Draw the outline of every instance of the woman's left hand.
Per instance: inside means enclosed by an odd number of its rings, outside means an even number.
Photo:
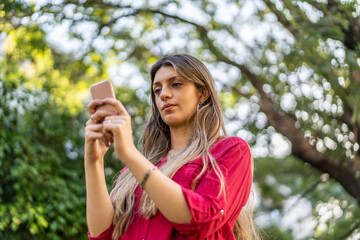
[[[103,129],[104,133],[112,133],[113,137],[115,154],[120,160],[124,162],[127,158],[136,148],[133,142],[133,134],[131,124],[131,117],[126,110],[120,101],[115,99],[107,98],[106,99],[102,99],[102,103],[110,105],[114,107],[118,111],[119,115],[106,116],[103,122]]]

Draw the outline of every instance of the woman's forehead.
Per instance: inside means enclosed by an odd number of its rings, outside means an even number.
[[[154,79],[154,83],[157,80],[163,80],[161,79],[172,77],[170,76],[178,75],[174,68],[175,67],[169,66],[161,66],[155,74]]]
[[[155,74],[154,77],[153,81],[152,86],[161,85],[167,82],[170,82],[176,80],[182,81],[195,84],[196,81],[190,77],[188,76],[184,76],[178,72],[177,73],[176,69],[172,66],[165,65],[161,66]]]
[[[153,84],[154,85],[159,85],[165,83],[165,82],[175,80],[176,78],[183,79],[175,70],[172,66],[162,66],[156,73],[154,77]]]

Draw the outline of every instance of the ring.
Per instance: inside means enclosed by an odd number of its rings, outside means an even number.
[[[91,119],[91,120],[95,122],[94,115],[93,113],[90,117]]]

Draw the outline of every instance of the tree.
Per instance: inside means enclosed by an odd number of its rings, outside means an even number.
[[[38,24],[18,24],[16,16],[21,16],[25,13],[31,14],[31,7],[14,2],[0,5],[5,11],[0,11],[5,16],[0,25],[3,38],[4,50],[1,56],[0,67],[0,174],[1,181],[0,190],[0,239],[87,239],[87,229],[85,211],[85,179],[83,165],[84,126],[89,117],[83,106],[89,99],[83,97],[88,95],[90,85],[107,77],[102,70],[106,68],[105,64],[94,62],[87,64],[73,56],[62,53],[50,47],[45,39],[45,33],[40,29]],[[121,95],[131,114],[141,116],[145,114],[143,108],[148,104],[140,102],[135,91],[124,87],[117,89],[116,93]],[[113,149],[106,156],[108,165],[107,172],[113,172],[110,168],[121,169],[121,164],[113,155]],[[142,119],[133,123],[135,127],[143,124]],[[137,110],[131,110],[131,105],[137,105]],[[109,185],[111,181],[111,175],[107,174]]]
[[[317,239],[342,239],[359,234],[360,174],[359,145],[360,141],[359,89],[360,79],[359,60],[360,40],[359,1],[299,1],[295,0],[271,1],[209,1],[203,0],[130,3],[123,1],[107,1],[95,0],[83,1],[69,0],[57,4],[51,3],[37,6],[32,19],[40,22],[41,15],[48,17],[40,24],[43,28],[65,22],[69,24],[71,37],[83,41],[81,52],[82,59],[92,59],[91,62],[103,62],[107,59],[117,59],[121,62],[133,62],[145,77],[149,65],[166,52],[188,52],[207,62],[210,69],[221,74],[215,74],[225,111],[225,115],[233,133],[245,138],[257,151],[255,179],[260,189],[262,200],[258,210],[267,213],[277,210],[284,215],[288,210],[283,204],[294,195],[295,203],[290,205],[290,209],[296,208],[298,200],[305,199],[313,205],[315,224],[311,236]],[[278,156],[274,151],[275,139],[284,139],[292,149],[289,153]],[[280,236],[277,222],[263,226],[270,231],[270,237]],[[79,30],[84,25],[94,28],[92,41],[87,41],[83,31]],[[332,214],[325,219],[323,208]],[[282,239],[293,238],[284,231]],[[336,207],[340,208],[341,214],[334,213]]]

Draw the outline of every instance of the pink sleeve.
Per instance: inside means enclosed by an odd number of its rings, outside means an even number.
[[[251,160],[251,155],[250,150],[246,142],[240,138],[236,137],[231,137],[224,140],[216,146],[212,154],[217,161],[226,181],[225,188],[226,201],[222,194],[219,198],[220,182],[214,170],[210,169],[202,178],[194,191],[186,188],[182,187],[183,193],[187,202],[192,218],[190,224],[179,224],[171,223],[180,234],[184,235],[189,239],[202,239],[217,231],[230,221],[235,222],[242,208],[246,203],[248,199],[252,183]]]
[[[114,227],[112,223],[107,229],[98,236],[97,237],[93,237],[91,236],[89,230],[88,232],[88,236],[89,240],[110,240],[112,239],[112,235]]]

